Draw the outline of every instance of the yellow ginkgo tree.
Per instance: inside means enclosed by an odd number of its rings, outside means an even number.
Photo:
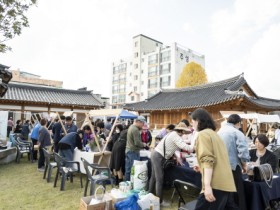
[[[193,86],[204,84],[205,84],[208,82],[206,73],[203,67],[200,65],[194,62],[189,62],[191,63],[186,64],[183,69],[177,81],[176,82],[176,88],[188,87]]]

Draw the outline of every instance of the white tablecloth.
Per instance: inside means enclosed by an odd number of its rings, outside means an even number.
[[[74,156],[73,160],[76,161],[80,162],[80,168],[82,173],[86,174],[83,163],[82,164],[81,157],[82,157],[90,163],[95,163],[97,164],[102,155],[102,152],[89,152],[83,151],[76,149],[74,151]],[[110,163],[111,156],[111,152],[109,151],[105,151],[103,154],[102,160],[101,161],[99,165],[99,166],[108,167],[109,167]]]
[[[146,157],[150,158],[151,154],[151,151],[147,150],[140,150],[140,157]]]

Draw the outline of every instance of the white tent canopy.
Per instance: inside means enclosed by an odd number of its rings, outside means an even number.
[[[100,116],[107,117],[118,116],[122,113],[123,109],[102,109],[100,110],[90,110],[89,112],[89,116],[92,117],[102,117]],[[135,115],[139,115],[138,114],[137,112],[133,112],[129,111],[129,113],[131,113]]]
[[[273,123],[277,122],[280,123],[280,119],[279,115],[269,115],[254,113],[250,113],[246,114],[242,112],[234,113],[229,113],[224,111],[220,111],[220,112],[224,118],[228,118],[231,114],[238,114],[241,118],[246,119],[255,119],[257,123]]]

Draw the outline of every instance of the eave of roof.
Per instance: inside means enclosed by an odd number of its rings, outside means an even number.
[[[280,109],[280,100],[265,99],[257,96],[250,87],[244,78],[244,74],[242,74],[235,77],[217,82],[200,85],[192,87],[175,89],[169,89],[163,90],[145,101],[125,105],[124,108],[131,110],[142,111],[164,110],[177,109],[191,109],[201,107],[207,107],[229,102],[238,99],[242,98],[256,105],[267,109],[271,109],[275,110]],[[252,97],[248,97],[243,93],[238,91],[245,86],[253,93]]]
[[[36,85],[25,84],[21,83],[22,84],[10,83],[8,90],[4,97],[0,99],[0,101],[5,102],[11,101],[35,104],[55,104],[71,106],[77,106],[104,107],[103,103],[90,91],[85,91],[64,89],[60,88],[48,87]]]

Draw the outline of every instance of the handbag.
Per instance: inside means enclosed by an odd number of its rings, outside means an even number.
[[[171,167],[176,165],[176,160],[175,160],[171,157],[170,159],[166,159],[165,156],[165,142],[166,138],[163,139],[164,143],[163,142],[164,146],[163,145],[164,152],[164,158],[162,162],[162,169],[165,170]]]
[[[249,180],[259,182],[265,181],[269,188],[272,188],[273,174],[272,168],[271,165],[266,163],[267,164],[263,164],[256,166],[248,165],[248,169],[247,172]]]

